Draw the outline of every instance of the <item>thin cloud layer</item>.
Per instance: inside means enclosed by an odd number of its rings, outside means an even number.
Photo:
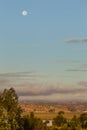
[[[38,86],[38,83],[35,82],[37,82],[39,81],[37,80],[42,81],[48,76],[39,74],[32,72],[14,72],[12,73],[1,73],[0,76],[0,90],[4,90],[6,88],[14,87],[16,90],[16,88],[20,88],[20,86],[24,88],[25,89],[24,87],[26,86],[30,86],[28,87],[32,86],[30,87]],[[33,81],[33,85],[32,83]]]
[[[84,87],[87,87],[87,81],[81,81],[77,84]]]
[[[6,88],[14,87],[18,95],[21,100],[25,99],[27,100],[31,99],[32,101],[33,99],[38,100],[42,98],[43,102],[44,101],[48,100],[46,99],[50,100],[54,100],[54,101],[58,99],[62,100],[60,101],[67,100],[73,100],[73,96],[77,97],[75,98],[79,100],[79,96],[80,98],[82,97],[83,99],[84,94],[85,96],[87,92],[87,88],[82,86],[86,86],[87,84],[87,82],[79,82],[78,85],[80,85],[76,87],[71,85],[68,86],[64,84],[57,84],[55,85],[51,84],[49,85],[45,83],[41,83],[36,81],[33,82],[29,81],[31,82],[23,81],[24,82],[20,81],[13,80],[7,79],[0,79],[0,91],[4,91],[2,90]]]
[[[80,71],[83,72],[87,72],[87,64],[85,64],[87,63],[83,64],[75,68],[67,69],[65,70],[67,71],[80,72]]]
[[[0,74],[0,91],[2,91],[6,88],[9,88],[14,87],[14,89],[15,89],[17,93],[20,98],[20,99],[24,99],[24,98],[28,100],[28,99],[32,98],[30,99],[41,99],[41,96],[43,100],[49,99],[50,100],[51,100],[53,96],[54,99],[52,100],[59,98],[61,98],[61,100],[65,100],[64,99],[68,100],[69,97],[70,99],[71,100],[73,100],[73,97],[74,96],[79,97],[77,96],[83,97],[83,94],[87,93],[87,88],[82,86],[86,86],[87,84],[87,82],[82,82],[82,81],[77,84],[80,85],[76,87],[74,83],[74,85],[68,85],[60,83],[50,83],[50,84],[44,80],[40,80],[40,77],[38,81],[37,79],[37,75],[38,76],[40,75],[33,73],[35,72],[16,72],[14,73],[8,73]],[[36,80],[32,81],[30,78],[30,76],[32,77],[34,76]],[[86,63],[85,65],[82,67],[86,67]],[[24,76],[24,80],[20,80],[23,79],[23,75]],[[70,95],[73,95],[71,98],[70,97]],[[27,76],[25,75],[29,75],[29,78]],[[29,80],[25,80],[28,78]],[[35,76],[36,75],[36,78]]]
[[[31,72],[19,72],[5,73],[0,73],[0,78],[19,78],[26,77],[24,78],[33,77],[31,78],[36,77],[34,78],[39,77],[41,77],[39,78],[47,76],[45,75],[40,75],[34,72],[30,71]]]
[[[73,63],[77,63],[75,64],[80,63],[83,61],[79,60],[67,59],[60,59],[62,60],[58,59],[60,60],[53,61],[49,63],[56,64],[62,64]]]
[[[0,74],[0,78],[4,78],[15,77],[29,77],[31,75],[32,77],[33,72],[14,72],[10,73],[2,73]]]
[[[73,100],[78,101],[80,100],[85,101],[85,100],[87,97],[87,89],[86,87],[82,88],[84,87],[79,87],[79,85],[76,89],[76,87],[71,85],[70,87],[62,86],[63,87],[55,86],[48,86],[46,85],[42,87],[41,84],[39,87],[39,83],[37,87],[33,86],[35,87],[29,87],[29,86],[22,88],[18,89],[20,88],[17,88],[17,92],[21,100],[27,101],[31,100],[29,101],[54,101],[54,102],[59,100],[60,101],[71,101]]]
[[[83,72],[81,71],[86,72],[87,72],[87,69],[68,69],[65,71],[69,71],[78,72],[76,71],[81,72],[79,71]]]
[[[67,89],[65,86],[61,87],[57,86],[43,86],[43,87],[40,85],[36,87],[34,86],[35,87],[29,86],[25,87],[20,89],[21,88],[17,88],[17,91],[18,95],[23,96],[49,96],[55,94],[62,94],[60,95],[69,94],[75,94],[87,91],[87,89],[86,88],[82,89],[84,88],[76,88],[72,87],[74,88],[69,87],[71,88],[67,87]]]
[[[65,40],[65,43],[78,43],[83,42],[87,42],[87,36],[86,38],[82,38],[82,39],[79,38],[75,39],[71,39]]]

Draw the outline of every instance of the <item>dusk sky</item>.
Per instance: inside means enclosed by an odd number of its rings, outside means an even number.
[[[18,94],[20,99],[27,100],[47,100],[54,101],[63,100],[61,101],[68,100],[80,100],[87,101],[87,0],[29,0],[0,0],[0,92],[6,88],[14,87]]]

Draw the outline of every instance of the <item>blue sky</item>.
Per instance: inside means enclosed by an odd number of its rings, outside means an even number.
[[[42,0],[44,1],[38,0],[17,0],[13,1],[11,0],[5,1],[7,0],[1,0],[0,3],[0,88],[1,90],[7,87],[15,87],[19,95],[23,99],[33,99],[31,100],[38,99],[44,99],[44,95],[46,100],[55,99],[55,96],[57,100],[64,99],[68,99],[69,96],[71,100],[80,100],[79,99],[85,100],[87,89],[87,26],[86,28],[87,22],[87,1],[77,0],[69,1],[71,0],[60,0],[62,1],[56,0]],[[25,16],[23,16],[22,13],[23,10],[25,10],[29,13]],[[73,98],[73,92],[74,94],[74,99]]]

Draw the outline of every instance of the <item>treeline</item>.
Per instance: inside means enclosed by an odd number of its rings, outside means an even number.
[[[54,130],[87,130],[87,113],[82,113],[78,118],[75,114],[70,121],[69,119],[68,121],[68,119],[64,117],[64,112],[62,111],[60,111],[57,116],[53,119]]]
[[[70,120],[66,120],[68,119],[64,117],[64,112],[62,111],[61,110],[53,120],[53,125],[50,127],[47,126],[48,122],[48,121],[43,122],[42,120],[34,116],[34,113],[32,112],[28,115],[23,115],[23,111],[21,107],[19,105],[18,101],[18,97],[14,89],[12,88],[8,89],[6,89],[1,93],[0,94],[0,130],[87,130],[87,113],[82,113],[79,117],[73,116],[74,117]]]

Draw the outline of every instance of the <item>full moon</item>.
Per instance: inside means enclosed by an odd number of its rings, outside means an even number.
[[[24,11],[23,9],[22,14],[24,16],[28,15],[28,13],[25,9]]]

